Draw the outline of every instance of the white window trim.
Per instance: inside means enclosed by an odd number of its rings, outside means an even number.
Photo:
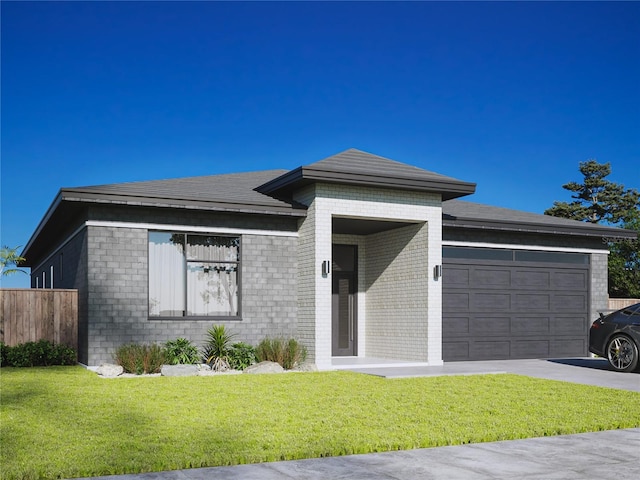
[[[465,241],[443,241],[441,246],[466,247],[486,248],[520,250],[539,251],[558,252],[592,254],[610,254],[609,250],[605,249],[599,250],[593,249],[566,247],[557,247],[533,245],[504,244],[498,243],[473,242]]]
[[[216,233],[224,235],[254,235],[269,236],[298,237],[298,232],[280,231],[276,230],[246,229],[219,227],[174,225],[147,223],[124,222],[108,221],[92,221],[86,221],[84,225],[88,227],[133,228],[161,231],[183,232],[194,233]]]

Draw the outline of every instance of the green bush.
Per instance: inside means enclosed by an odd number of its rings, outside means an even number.
[[[0,361],[2,366],[25,367],[65,365],[74,365],[77,361],[77,355],[74,349],[66,345],[58,344],[45,340],[40,340],[36,342],[28,342],[10,347],[2,343],[1,348]]]
[[[233,344],[228,355],[228,359],[230,367],[236,370],[243,370],[256,362],[255,348],[247,343],[241,342]]]
[[[223,371],[230,368],[229,361],[229,357],[231,350],[231,343],[236,334],[228,333],[224,325],[215,325],[207,331],[207,340],[203,350],[203,355],[205,363],[209,364],[214,371]]]
[[[175,340],[167,341],[164,345],[167,363],[172,365],[183,364],[194,364],[199,363],[201,357],[196,346],[194,345],[188,340],[184,338],[179,338]]]
[[[138,375],[145,374],[159,373],[161,369],[162,365],[166,363],[166,356],[165,349],[161,346],[157,344],[127,344],[119,347],[116,351],[115,356],[115,360],[118,365],[121,365],[126,373],[133,373]]]
[[[282,337],[272,338],[266,337],[256,348],[256,356],[258,361],[270,361],[279,363],[283,368],[288,370],[303,362],[306,358],[307,352],[305,347],[295,339],[291,338],[287,339]]]
[[[0,342],[0,367],[8,365],[7,364],[7,355],[9,347],[4,344],[4,342]]]

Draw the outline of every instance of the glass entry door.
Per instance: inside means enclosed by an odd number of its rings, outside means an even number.
[[[356,306],[357,280],[356,262],[357,256],[357,247],[352,245],[333,245],[332,300],[332,356],[355,356],[357,343],[357,310]]]

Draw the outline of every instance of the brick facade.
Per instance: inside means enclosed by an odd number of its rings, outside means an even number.
[[[284,216],[190,211],[136,207],[93,205],[87,209],[84,222],[73,226],[63,241],[32,269],[32,287],[50,287],[53,271],[53,287],[79,289],[79,360],[89,366],[112,361],[116,348],[122,344],[159,342],[184,337],[201,346],[208,328],[215,324],[225,324],[239,341],[256,344],[265,337],[279,335],[296,337],[308,347],[310,357],[322,369],[332,368],[332,288],[331,275],[322,275],[321,262],[331,259],[333,243],[358,245],[357,355],[424,362],[433,365],[442,364],[442,282],[433,276],[434,266],[442,264],[442,241],[582,249],[591,250],[590,317],[607,308],[607,248],[598,238],[555,235],[536,235],[519,232],[492,232],[459,228],[443,228],[440,195],[380,188],[315,183],[297,191],[294,199],[307,207],[306,216],[299,219]],[[191,229],[210,234],[236,232],[241,238],[241,320],[148,318],[148,233],[149,229],[169,231],[178,227],[187,233]],[[332,231],[332,217],[404,222],[404,226],[368,235],[339,234]]]
[[[113,356],[118,346],[129,343],[144,343],[163,342],[181,337],[187,338],[199,346],[203,344],[208,329],[215,324],[224,324],[236,336],[235,340],[255,344],[267,336],[297,336],[297,295],[296,288],[297,254],[297,236],[291,233],[289,226],[295,222],[269,221],[256,217],[256,222],[237,217],[226,223],[219,218],[209,218],[206,229],[214,235],[217,228],[244,228],[241,238],[242,257],[241,266],[241,320],[197,319],[199,320],[148,318],[148,228],[127,227],[121,215],[118,226],[100,226],[100,222],[113,220],[96,214],[72,239],[56,250],[32,272],[34,287],[36,278],[49,271],[50,264],[64,258],[65,269],[54,268],[55,276],[64,273],[63,279],[55,278],[54,286],[61,288],[74,288],[79,290],[79,359],[82,364],[95,365],[113,361]],[[245,231],[253,226],[264,228],[285,225],[285,235],[252,234]],[[143,218],[150,222],[162,221],[171,224],[178,224],[179,215],[156,216],[148,213]],[[128,214],[124,219],[131,220],[138,217]],[[158,222],[157,229],[169,228]]]

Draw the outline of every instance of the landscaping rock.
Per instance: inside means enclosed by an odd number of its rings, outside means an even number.
[[[285,371],[282,366],[275,362],[264,361],[250,366],[245,369],[244,373],[252,374],[269,373],[281,373]]]
[[[113,378],[123,374],[124,370],[122,366],[113,364],[102,364],[96,369],[96,373],[104,377]]]
[[[181,364],[176,365],[163,365],[161,369],[161,376],[175,377],[194,376],[198,375],[199,370],[197,365]]]
[[[317,372],[318,370],[317,366],[315,363],[311,362],[304,362],[301,364],[297,365],[292,369],[293,371],[308,372]]]

